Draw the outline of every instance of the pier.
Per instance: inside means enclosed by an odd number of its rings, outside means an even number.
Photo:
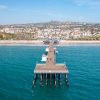
[[[54,48],[54,43],[52,42],[50,42],[48,48],[46,48],[47,55],[45,57],[45,63],[41,64],[36,64],[36,66],[34,70],[34,76],[33,85],[34,85],[38,75],[40,79],[40,83],[42,86],[43,82],[43,79],[45,79],[45,84],[47,85],[48,84],[52,85],[52,78],[54,81],[54,85],[58,84],[57,83],[57,79],[58,80],[60,85],[61,85],[61,76],[64,75],[65,77],[65,82],[68,83],[68,76],[67,78],[68,71],[67,67],[65,63],[61,63],[60,65],[60,63],[56,63],[56,48]],[[49,79],[49,84],[48,82]]]

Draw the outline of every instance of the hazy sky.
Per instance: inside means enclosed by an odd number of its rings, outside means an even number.
[[[60,21],[70,21],[93,22],[100,22],[100,0],[0,0],[0,24],[6,24],[27,23],[44,22],[53,20]]]

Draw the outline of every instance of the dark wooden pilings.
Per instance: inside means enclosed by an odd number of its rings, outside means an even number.
[[[46,75],[46,86],[47,84],[47,73]]]
[[[56,85],[56,73],[54,77],[55,78],[54,81],[55,87]]]
[[[58,84],[60,85],[63,84],[62,78],[64,79],[66,84],[68,84],[68,77],[67,74],[57,74],[55,73],[55,74],[48,74],[46,73],[46,74],[34,74],[34,80],[33,80],[33,85],[35,85],[36,81],[38,77],[36,76],[39,75],[40,76],[40,84],[42,86],[44,84],[43,81],[45,80],[45,84],[48,85],[48,82],[50,82],[49,84],[52,85],[52,80],[53,80],[55,87]],[[63,75],[65,76],[64,78]],[[58,82],[57,82],[58,79]],[[50,80],[48,81],[48,80]],[[62,76],[62,77],[61,77]]]
[[[68,78],[67,74],[65,74],[66,84],[68,84]]]
[[[50,86],[52,83],[52,74],[50,74]]]
[[[60,86],[61,84],[61,76],[62,75],[58,74],[58,79]]]
[[[34,74],[33,85],[34,85],[37,78],[37,74]]]
[[[40,85],[44,84],[43,83],[43,74],[40,74]]]

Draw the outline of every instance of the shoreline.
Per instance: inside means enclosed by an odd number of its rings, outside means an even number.
[[[32,46],[30,45],[35,46],[46,46],[42,43],[44,42],[40,40],[0,40],[0,46],[3,46],[16,45],[14,46],[19,45],[27,45]],[[59,46],[73,45],[82,44],[89,44],[87,45],[92,44],[100,44],[100,40],[61,40],[58,45]]]

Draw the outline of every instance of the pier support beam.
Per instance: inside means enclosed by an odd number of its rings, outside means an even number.
[[[65,74],[66,84],[68,84],[68,79],[67,74]]]
[[[37,74],[34,74],[33,85],[35,85],[35,82],[37,78]]]
[[[61,75],[59,73],[58,76],[59,83],[61,86]]]
[[[50,74],[50,86],[52,82],[52,74]]]
[[[56,73],[55,76],[54,83],[56,87]]]
[[[42,86],[43,77],[41,73],[40,76],[40,83]]]
[[[47,84],[47,73],[46,75],[46,86]]]

